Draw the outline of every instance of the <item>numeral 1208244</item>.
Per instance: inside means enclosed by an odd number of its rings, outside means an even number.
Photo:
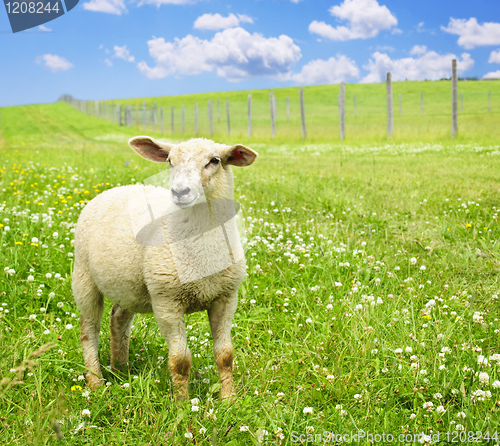
[[[5,4],[7,9],[8,14],[12,14],[17,13],[25,14],[27,13],[32,14],[36,13],[39,14],[48,13],[52,12],[59,13],[59,4],[56,0],[52,8],[50,2],[46,4],[39,2],[9,2]]]

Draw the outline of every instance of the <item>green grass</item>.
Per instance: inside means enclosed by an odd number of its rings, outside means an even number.
[[[200,401],[177,406],[172,400],[171,383],[166,362],[168,352],[152,315],[141,315],[135,320],[130,355],[130,374],[120,376],[104,371],[109,386],[89,392],[79,377],[85,374],[79,339],[78,311],[71,295],[72,232],[82,205],[104,189],[144,180],[162,168],[135,156],[125,141],[138,132],[81,114],[64,104],[2,108],[1,123],[0,274],[0,433],[3,444],[54,444],[53,422],[58,419],[64,445],[257,444],[267,430],[266,444],[293,444],[295,432],[348,434],[358,430],[394,435],[427,433],[452,440],[460,424],[468,435],[499,431],[500,392],[499,359],[480,365],[477,358],[500,354],[499,266],[500,260],[498,146],[475,144],[412,143],[359,145],[246,143],[261,154],[252,168],[235,170],[236,198],[242,204],[251,239],[247,255],[249,276],[242,286],[232,334],[235,349],[237,401],[231,403],[219,401],[217,375],[207,317],[201,312],[186,317],[193,359],[189,396]],[[100,350],[102,366],[109,364],[109,318],[104,316]],[[57,345],[30,358],[30,354],[51,341]],[[488,383],[482,385],[477,372],[489,374]],[[433,410],[423,408],[432,401]]]
[[[500,138],[500,81],[459,81],[458,119],[459,131],[456,139],[451,138],[451,81],[424,82],[393,82],[394,114],[394,134],[391,142],[428,142],[455,143],[479,142],[483,144],[495,144]],[[114,104],[131,105],[134,109],[141,108],[144,101],[149,108],[156,102],[158,107],[164,107],[164,133],[171,137],[171,106],[174,106],[174,136],[181,139],[181,105],[185,106],[185,137],[195,137],[194,104],[198,103],[199,110],[198,125],[198,135],[205,136],[210,134],[208,116],[208,100],[214,100],[214,139],[227,141],[226,99],[230,101],[231,119],[231,138],[246,143],[254,141],[276,143],[298,142],[302,137],[298,87],[273,89],[277,100],[276,138],[271,138],[269,90],[240,91],[114,100]],[[346,142],[352,144],[376,143],[387,142],[386,86],[382,84],[347,84],[346,89]],[[340,142],[339,120],[337,102],[338,84],[304,87],[307,130],[307,143]],[[253,127],[252,137],[248,139],[247,98],[251,92],[253,99]],[[290,99],[290,121],[286,120],[286,96]],[[134,114],[134,123],[141,132],[143,123]],[[421,117],[420,94],[424,93],[424,115]],[[488,91],[491,91],[491,113],[488,113]],[[399,114],[399,93],[402,99],[402,115]],[[220,99],[220,122],[218,118],[217,105]],[[357,110],[355,117],[354,104],[356,94]],[[460,98],[463,93],[463,112]],[[148,133],[152,129],[148,123]]]

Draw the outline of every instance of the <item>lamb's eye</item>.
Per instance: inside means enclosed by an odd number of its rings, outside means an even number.
[[[218,165],[220,161],[219,159],[214,157],[215,158],[212,158],[207,166],[208,168],[208,165],[212,164],[214,165]]]

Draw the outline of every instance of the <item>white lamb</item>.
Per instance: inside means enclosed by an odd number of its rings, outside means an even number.
[[[79,218],[75,235],[75,262],[73,276],[73,293],[81,314],[81,341],[89,386],[96,387],[103,382],[98,355],[98,342],[103,309],[103,295],[114,303],[111,312],[111,367],[124,366],[128,363],[130,332],[135,314],[153,312],[161,331],[167,342],[169,353],[169,366],[177,399],[187,398],[191,356],[187,343],[184,313],[207,310],[214,343],[214,354],[222,385],[221,396],[226,399],[235,393],[233,382],[233,349],[230,335],[232,319],[236,309],[238,289],[246,274],[246,259],[234,249],[234,227],[230,224],[215,224],[214,219],[230,220],[231,215],[214,216],[214,202],[233,202],[233,178],[231,165],[243,167],[252,165],[258,153],[242,145],[228,146],[204,139],[195,139],[175,145],[163,143],[146,136],[138,136],[129,141],[130,147],[141,156],[153,162],[169,162],[171,167],[170,190],[152,186],[133,185],[113,188],[95,197],[83,210]],[[146,196],[148,209],[151,215],[150,225],[138,234],[134,224],[135,214],[134,207],[141,196]],[[201,207],[209,210],[209,214],[200,211]],[[159,237],[167,243],[157,243]]]

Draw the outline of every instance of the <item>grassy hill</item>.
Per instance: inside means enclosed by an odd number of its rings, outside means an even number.
[[[108,188],[143,181],[165,167],[139,158],[125,143],[130,136],[143,132],[83,114],[64,103],[2,108],[0,122],[0,410],[0,435],[4,444],[50,445],[56,442],[54,424],[67,445],[164,445],[204,444],[247,445],[270,444],[291,445],[313,433],[359,434],[359,429],[374,434],[391,434],[403,444],[420,444],[418,434],[440,435],[441,442],[454,442],[498,436],[500,389],[500,296],[499,147],[479,146],[493,140],[495,112],[470,114],[482,124],[471,128],[470,144],[454,145],[443,136],[444,145],[418,142],[387,146],[382,133],[361,133],[355,143],[314,144],[300,141],[300,129],[280,137],[283,144],[269,143],[269,135],[245,142],[260,153],[256,164],[246,169],[235,169],[235,199],[241,203],[249,233],[248,276],[241,288],[232,333],[234,348],[237,401],[220,401],[208,319],[203,312],[185,317],[193,360],[190,385],[191,402],[181,406],[173,402],[166,344],[152,315],[137,315],[132,333],[129,370],[121,375],[103,367],[109,364],[109,305],[107,301],[100,339],[100,360],[107,385],[96,391],[87,389],[79,333],[79,312],[72,297],[73,229],[85,203]],[[317,88],[317,104],[333,108],[318,86],[305,90],[308,102]],[[446,87],[445,83],[414,83],[418,121],[420,86]],[[499,85],[492,83],[466,83],[478,87]],[[430,141],[440,141],[431,131],[425,133]],[[372,112],[366,119],[384,121]],[[360,92],[381,86],[359,86]],[[485,92],[478,91],[478,108]],[[280,115],[281,92],[276,90]]]

